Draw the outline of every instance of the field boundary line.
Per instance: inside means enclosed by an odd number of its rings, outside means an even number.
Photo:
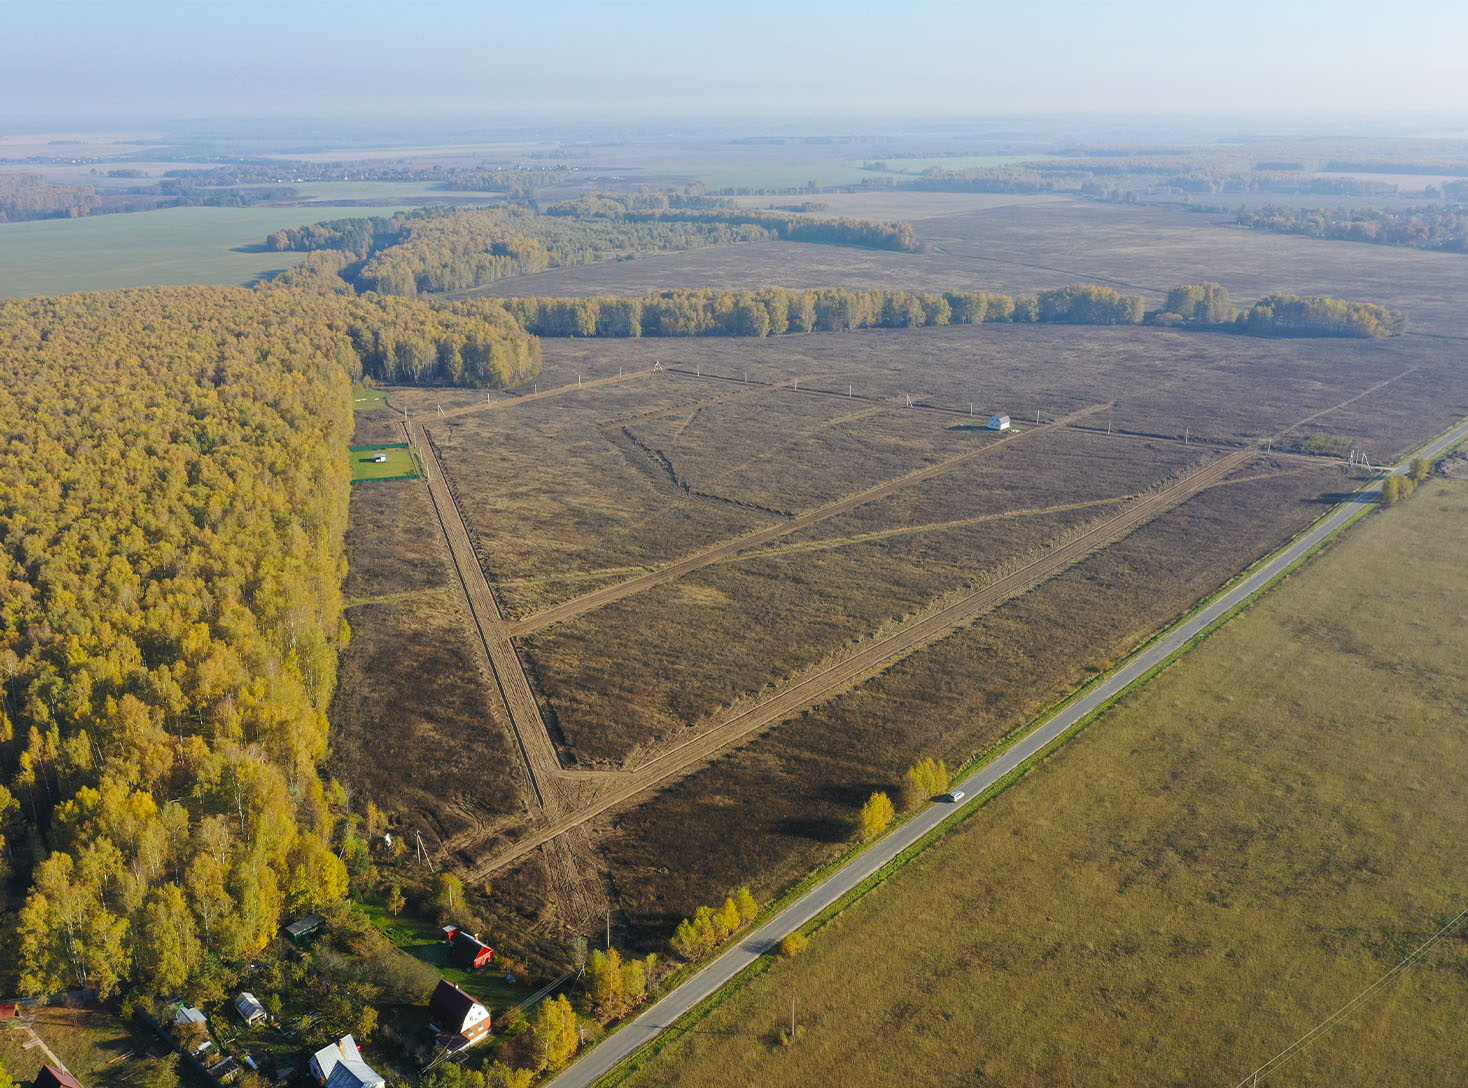
[[[428,490],[472,617],[478,632],[518,744],[538,807],[546,809],[555,803],[550,781],[560,765],[533,692],[512,643],[504,632],[503,618],[476,554],[461,510],[423,427],[420,423],[401,421],[402,426],[411,446],[416,432],[424,437],[416,448],[425,465]]]
[[[826,504],[801,513],[791,519],[734,537],[622,582],[584,594],[509,625],[512,638],[534,633],[711,565],[729,556],[819,523],[885,497],[908,486],[940,476],[961,465],[1032,434],[1063,426],[1071,419],[1102,410],[1108,406],[1092,405],[1067,418],[1013,432],[1007,436],[955,456],[889,479]]]
[[[751,734],[781,722],[793,714],[845,690],[1038,584],[1198,493],[1206,484],[1261,452],[1250,447],[1217,459],[1178,480],[1172,487],[1152,495],[1011,572],[927,614],[917,617],[842,659],[820,667],[742,710],[661,752],[642,765],[625,773],[624,781],[590,803],[551,822],[470,869],[470,878],[480,880],[556,837],[683,774],[734,747]]]

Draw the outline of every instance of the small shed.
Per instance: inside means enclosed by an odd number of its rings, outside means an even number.
[[[451,939],[450,946],[451,957],[457,965],[470,969],[477,969],[487,966],[492,962],[494,954],[491,948],[478,939],[477,935],[472,935],[459,928]]]
[[[384,453],[376,453],[373,458],[373,463],[386,463],[387,459],[387,455]]]
[[[990,416],[988,423],[988,429],[998,431],[1010,430],[1011,422],[1010,418],[1007,414],[997,413]]]
[[[236,998],[234,1004],[237,1012],[246,1024],[253,1025],[264,1022],[268,1017],[267,1011],[251,992],[242,992]]]
[[[47,1064],[42,1067],[32,1084],[32,1088],[82,1088],[79,1082],[66,1070]]]
[[[488,1037],[491,1025],[491,1017],[487,1008],[464,990],[446,980],[441,980],[432,995],[429,1005],[429,1027],[435,1034],[440,1044],[452,1051],[464,1049]]]
[[[297,920],[283,927],[283,931],[287,937],[293,944],[302,945],[309,943],[325,928],[326,922],[325,918],[318,914],[311,914]]]

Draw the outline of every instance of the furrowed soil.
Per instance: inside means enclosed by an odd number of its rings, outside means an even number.
[[[1461,527],[1468,514],[1468,483],[1433,480],[1401,506],[1374,515],[1148,685],[1129,696],[1016,784],[815,934],[803,956],[773,965],[620,1083],[631,1086],[848,1084],[858,1088],[922,1082],[1008,1085],[1235,1084],[1363,992],[1465,906],[1456,845],[1468,837],[1468,736],[1462,711],[1468,696],[1468,571],[1461,562]],[[1287,1061],[1269,1083],[1414,1086],[1468,1081],[1461,1027],[1468,947],[1459,930]],[[791,1048],[778,1043],[794,992],[802,1035]],[[888,1046],[852,1046],[852,1039],[883,1039]],[[769,774],[784,768],[770,748]]]
[[[920,542],[900,538],[766,557],[756,555],[709,568],[524,639],[522,650],[554,712],[570,756],[578,763],[618,765],[744,696],[749,696],[838,652],[857,637],[869,634],[1005,562],[1037,549],[1066,531],[1117,509],[1113,505],[985,524],[960,531],[929,534]]]
[[[851,842],[856,811],[873,790],[895,791],[907,766],[924,755],[944,759],[954,768],[998,741],[1049,704],[1124,656],[1129,648],[1325,511],[1332,492],[1352,487],[1339,468],[1326,467],[1262,478],[1246,470],[1237,481],[1213,487],[1001,608],[896,664],[864,684],[792,719],[603,825],[599,838],[610,870],[618,875],[620,904],[646,941],[666,935],[666,925],[741,883],[752,882],[767,893],[783,888]],[[698,856],[696,868],[679,859]]]

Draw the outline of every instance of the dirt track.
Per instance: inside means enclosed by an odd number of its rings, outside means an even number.
[[[508,624],[510,637],[518,637],[536,632],[721,561],[735,554],[801,530],[891,494],[910,485],[938,476],[1029,434],[1060,426],[1105,409],[1108,405],[1095,405],[1051,423],[1014,432],[994,442],[881,483],[790,519],[723,542],[642,575],[587,593],[522,620]]]
[[[1183,501],[1260,454],[1256,449],[1244,449],[1225,455],[1019,569],[929,615],[912,620],[849,657],[805,677],[747,709],[668,750],[634,770],[616,774],[617,784],[591,803],[556,818],[531,835],[486,859],[470,871],[469,879],[480,880],[543,845],[655,787],[693,769],[752,734],[848,688],[874,672],[1034,586]],[[473,844],[460,840],[460,849]]]
[[[487,653],[522,754],[538,807],[555,810],[558,797],[551,782],[561,767],[535,699],[505,627],[504,620],[475,553],[459,507],[447,483],[436,456],[419,423],[412,421],[401,424],[408,442],[417,449],[426,471],[429,492],[450,550],[454,566]]]

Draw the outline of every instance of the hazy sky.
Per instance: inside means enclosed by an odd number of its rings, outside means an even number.
[[[1468,2],[1421,0],[1398,8],[1378,0],[1250,0],[1208,5],[1140,0],[997,2],[749,0],[731,4],[570,0],[353,0],[4,0],[0,50],[0,112],[14,120],[156,117],[327,115],[495,117],[507,123],[551,117],[793,115],[999,115],[1061,112],[1380,115],[1396,111],[1468,114]]]

